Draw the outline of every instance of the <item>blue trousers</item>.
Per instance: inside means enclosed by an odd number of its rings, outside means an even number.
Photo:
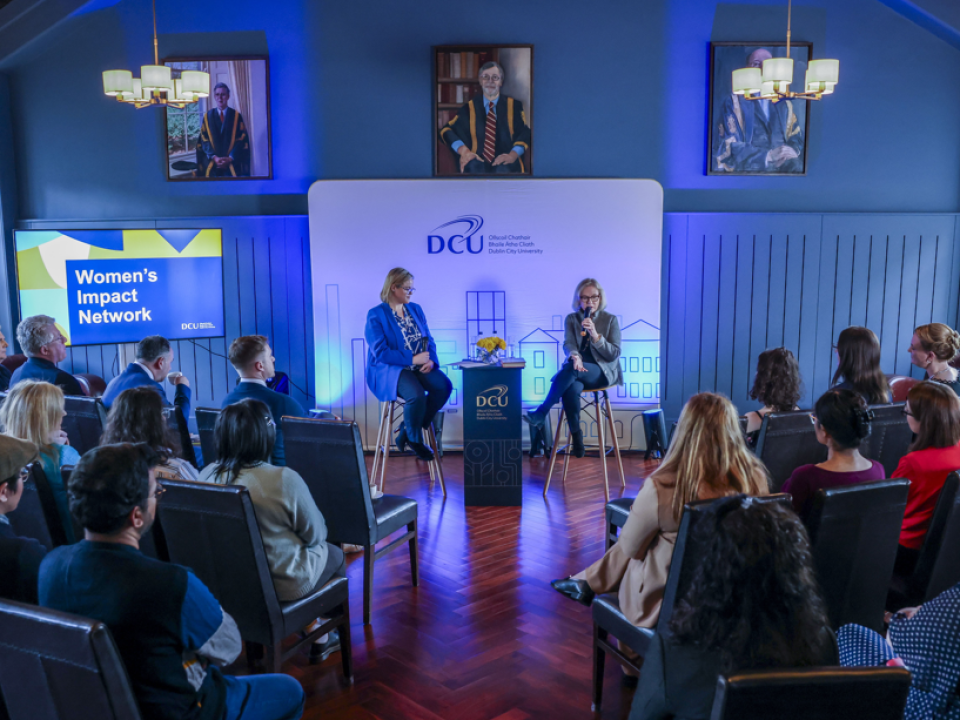
[[[408,439],[413,442],[423,443],[422,429],[428,427],[441,408],[445,405],[452,391],[452,384],[443,372],[435,368],[430,373],[415,372],[408,369],[402,370],[398,380],[397,394],[404,402],[404,422]]]
[[[579,420],[580,414],[580,394],[585,390],[606,387],[608,383],[599,365],[589,362],[583,362],[585,372],[575,371],[571,363],[567,361],[561,367],[558,373],[554,376],[550,389],[546,398],[535,412],[546,415],[558,401],[562,400],[565,413],[571,431],[578,432],[580,428]]]
[[[305,694],[299,682],[290,676],[283,674],[266,674],[247,676],[223,676],[227,689],[225,720],[298,720],[302,717],[305,701]]]

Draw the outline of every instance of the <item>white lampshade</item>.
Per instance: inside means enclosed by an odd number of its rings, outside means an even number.
[[[124,70],[111,70],[102,72],[104,93],[109,96],[114,96],[121,95],[132,92],[132,72]]]
[[[771,81],[772,82],[762,82],[760,88],[759,97],[765,99],[772,99],[777,97],[777,94],[775,90],[775,83]]]
[[[739,95],[750,94],[754,94],[760,91],[762,79],[762,74],[760,68],[744,68],[733,71],[732,76],[732,83],[733,93]]]
[[[142,101],[143,97],[143,93],[140,78],[132,78],[132,90],[129,92],[124,92],[122,95],[122,101],[132,103]]]
[[[210,80],[208,73],[196,71],[183,71],[181,74],[183,92],[188,93],[197,98],[204,98],[209,96]]]
[[[839,61],[835,59],[820,59],[811,61],[808,66],[807,73],[807,80],[811,82],[837,83],[839,78]]]
[[[141,66],[142,89],[147,92],[158,90],[166,92],[173,89],[170,68],[165,66],[151,65]]]
[[[763,82],[785,83],[790,84],[793,79],[793,60],[790,58],[771,58],[764,61],[762,65],[762,76]]]

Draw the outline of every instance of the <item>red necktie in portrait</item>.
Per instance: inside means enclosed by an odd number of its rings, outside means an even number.
[[[486,161],[492,163],[495,158],[495,150],[497,122],[495,105],[491,105],[490,110],[487,114],[485,133],[483,156]]]
[[[223,111],[221,110],[219,113],[220,117],[221,124],[222,126],[225,122],[225,115]]]

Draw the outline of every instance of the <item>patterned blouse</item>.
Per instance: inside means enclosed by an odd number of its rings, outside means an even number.
[[[417,324],[411,314],[407,311],[405,307],[401,307],[402,315],[393,314],[399,326],[404,339],[405,346],[414,356],[422,351],[421,346],[421,342],[422,335]],[[417,365],[410,365],[409,370],[415,370]]]

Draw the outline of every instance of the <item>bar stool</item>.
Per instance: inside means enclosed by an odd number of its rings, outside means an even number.
[[[397,408],[402,408],[404,401],[399,399],[393,401],[381,402],[381,416],[372,468],[370,475],[372,482],[371,488],[383,492],[387,463],[389,457],[393,434],[394,418]],[[444,498],[447,496],[436,437],[432,423],[423,431],[425,443],[432,451],[435,459],[428,463],[431,482],[439,480]],[[378,469],[380,473],[379,484],[377,478]]]
[[[609,386],[605,388],[584,391],[581,395],[581,412],[585,412],[597,422],[599,446],[597,446],[602,463],[605,489],[605,498],[608,503],[610,498],[608,475],[606,457],[608,452],[606,444],[604,425],[608,425],[609,434],[612,440],[612,449],[615,455],[621,479],[621,485],[625,488],[625,476],[613,417],[608,394],[608,390],[616,386]],[[550,464],[543,494],[546,498],[559,449],[559,442],[564,424],[568,425],[567,445],[565,447],[565,458],[563,468],[562,481],[564,485],[570,461],[571,431],[562,407],[551,453]],[[591,415],[591,409],[596,413]],[[592,395],[592,399],[585,396]]]

